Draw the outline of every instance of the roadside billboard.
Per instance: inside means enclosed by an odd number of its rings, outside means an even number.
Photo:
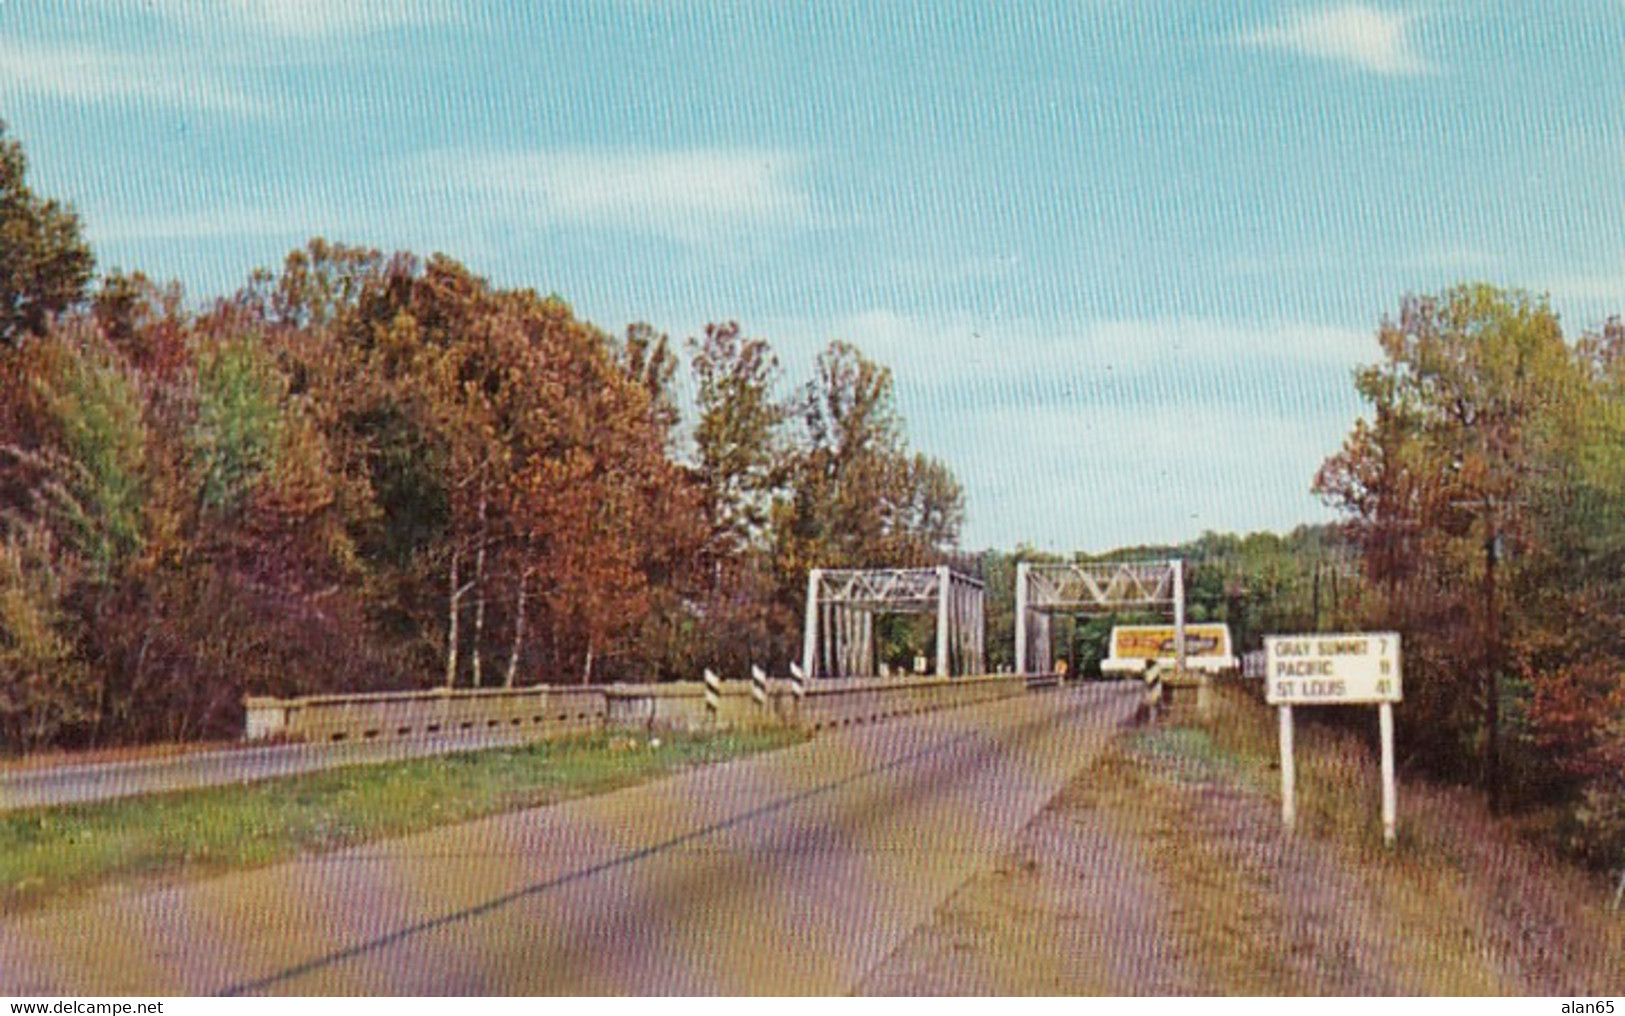
[[[1173,660],[1177,657],[1174,625],[1154,625],[1115,626],[1111,634],[1111,656],[1115,659],[1139,659],[1148,661]],[[1232,657],[1230,633],[1227,625],[1220,623],[1187,623],[1185,627],[1185,644],[1187,660],[1198,659],[1228,659]]]

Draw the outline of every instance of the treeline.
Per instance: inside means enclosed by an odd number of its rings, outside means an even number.
[[[814,376],[790,392],[769,343],[722,323],[679,346],[644,324],[612,337],[576,317],[561,298],[493,286],[448,257],[417,258],[313,241],[227,298],[192,309],[178,286],[113,272],[93,283],[94,263],[72,212],[28,190],[22,149],[0,137],[0,540],[0,733],[4,750],[235,735],[244,694],[690,678],[704,665],[740,674],[751,661],[781,666],[799,652],[800,610],[809,565],[933,564],[956,542],[964,511],[961,488],[944,464],[908,450],[889,371],[840,341],[818,356]],[[680,369],[693,377],[692,420],[685,420],[675,393]]]
[[[1481,783],[1494,806],[1535,813],[1597,860],[1615,864],[1625,849],[1625,382],[1625,326],[1616,318],[1598,331],[1567,337],[1546,300],[1476,284],[1407,299],[1378,332],[1383,359],[1356,376],[1358,391],[1371,409],[1317,476],[1316,489],[1346,516],[1346,537],[1358,549],[1372,593],[1366,623],[1397,629],[1404,635],[1405,703],[1396,713],[1406,755],[1440,774]]]

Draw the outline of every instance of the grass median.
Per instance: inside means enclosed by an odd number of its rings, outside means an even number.
[[[496,814],[607,792],[685,769],[785,746],[806,739],[796,731],[772,731],[710,734],[662,734],[659,739],[603,734],[474,752],[342,768],[288,778],[91,803],[26,809],[0,814],[0,914],[15,914],[115,881],[193,877],[258,866]]]

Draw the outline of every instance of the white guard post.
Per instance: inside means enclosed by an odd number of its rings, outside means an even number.
[[[814,569],[809,572],[802,666],[807,681],[819,677],[870,677],[878,675],[877,647],[874,636],[874,616],[889,613],[935,613],[935,675],[945,677],[984,673],[985,669],[985,587],[981,581],[943,567],[911,569]]]
[[[1381,743],[1382,815],[1384,842],[1392,848],[1397,838],[1397,784],[1394,760],[1393,704],[1402,700],[1400,636],[1392,632],[1339,634],[1274,635],[1264,637],[1266,668],[1266,702],[1279,707],[1281,756],[1283,825],[1290,833],[1296,821],[1292,713],[1294,705],[1378,705]]]

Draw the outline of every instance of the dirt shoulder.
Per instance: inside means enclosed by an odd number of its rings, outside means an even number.
[[[1625,992],[1625,915],[1610,912],[1607,884],[1542,853],[1490,819],[1473,794],[1418,785],[1401,787],[1401,844],[1387,851],[1376,828],[1375,762],[1365,744],[1345,731],[1316,730],[1299,741],[1306,814],[1297,836],[1281,834],[1276,779],[1268,748],[1268,713],[1233,695],[1207,724],[1184,716],[1125,731],[1111,751],[1056,798],[1021,834],[997,869],[966,884],[858,987],[859,994],[958,994],[1617,995]]]

